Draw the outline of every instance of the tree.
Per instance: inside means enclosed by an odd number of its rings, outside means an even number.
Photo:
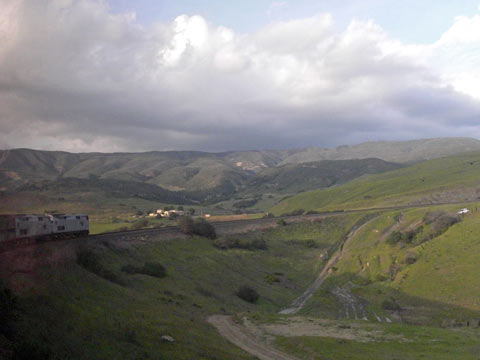
[[[194,208],[190,208],[189,211],[188,211],[191,216],[193,216],[195,213],[195,209]]]
[[[192,235],[194,232],[194,223],[193,219],[189,216],[183,216],[179,218],[178,223],[179,228],[181,232],[188,235]]]
[[[184,211],[184,207],[180,205],[180,206],[177,207],[177,210],[180,211]]]
[[[194,234],[196,234],[211,239],[215,239],[216,237],[216,232],[214,226],[202,218],[200,218],[195,220],[194,225]]]

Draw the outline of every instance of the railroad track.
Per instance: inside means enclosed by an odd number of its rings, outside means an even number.
[[[209,222],[218,230],[216,231],[235,226],[246,227],[249,225],[275,225],[281,218],[287,222],[294,222],[309,221],[330,216],[337,216],[343,214],[357,213],[371,211],[387,211],[426,207],[446,205],[465,204],[465,202],[452,202],[448,203],[443,203],[419,205],[406,205],[386,207],[349,210],[343,210],[324,212],[320,212],[315,214],[277,217],[270,218],[248,219]],[[147,236],[165,234],[182,234],[177,226],[167,226],[163,227],[134,230],[130,230],[89,235],[81,238],[92,240],[103,240],[119,238],[125,238],[141,236]],[[31,243],[25,244],[10,244],[7,246],[0,246],[0,253],[3,252],[13,250],[16,248],[33,245]]]
[[[314,214],[290,216],[275,217],[252,219],[246,219],[223,221],[209,222],[217,229],[227,228],[233,226],[261,225],[264,224],[275,224],[281,219],[292,222],[306,221],[329,216],[335,216],[345,214],[358,213],[372,211],[388,211],[436,206],[447,205],[463,204],[466,202],[451,202],[449,203],[445,203],[418,205],[405,205],[386,207],[360,209],[319,212]],[[129,230],[118,232],[107,232],[99,234],[89,235],[89,238],[102,238],[114,236],[139,236],[166,233],[178,233],[179,229],[178,226],[167,226],[163,227],[135,230]]]

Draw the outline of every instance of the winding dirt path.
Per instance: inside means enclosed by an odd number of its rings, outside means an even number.
[[[273,348],[248,331],[246,328],[233,322],[230,316],[222,315],[213,315],[206,320],[211,324],[215,326],[221,335],[240,348],[262,360],[301,360],[298,358],[279,351]]]
[[[295,314],[302,309],[311,296],[320,288],[328,276],[332,267],[336,264],[342,255],[344,246],[365,226],[375,218],[369,220],[365,223],[350,232],[339,248],[332,256],[314,282],[310,286],[301,296],[294,300],[290,306],[284,310],[280,311],[280,314]]]

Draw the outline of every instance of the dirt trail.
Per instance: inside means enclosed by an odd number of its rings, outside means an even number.
[[[350,232],[345,239],[338,250],[334,253],[319,275],[309,288],[299,297],[293,301],[291,305],[287,308],[281,311],[280,310],[280,314],[295,314],[302,309],[308,300],[322,285],[328,276],[332,267],[336,264],[342,255],[344,246],[366,225],[373,219],[370,220]]]
[[[246,329],[243,326],[235,324],[232,320],[230,316],[220,315],[214,315],[208,318],[208,322],[216,327],[220,334],[234,344],[249,353],[262,360],[299,360],[299,358],[281,352],[271,347],[252,334]]]

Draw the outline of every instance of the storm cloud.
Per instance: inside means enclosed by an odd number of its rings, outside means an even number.
[[[210,23],[203,17],[182,15],[170,23],[159,23],[146,27],[136,22],[134,13],[114,14],[104,2],[89,0],[3,0],[0,4],[0,148],[26,147],[75,151],[127,151],[192,149],[212,151],[317,146],[332,146],[369,140],[392,140],[442,136],[471,136],[480,138],[480,45],[480,15],[452,19],[453,26],[434,44],[406,44],[392,39],[374,22],[353,21],[341,32],[336,31],[331,14],[321,14],[299,20],[271,23],[253,34],[239,34],[226,27]]]

